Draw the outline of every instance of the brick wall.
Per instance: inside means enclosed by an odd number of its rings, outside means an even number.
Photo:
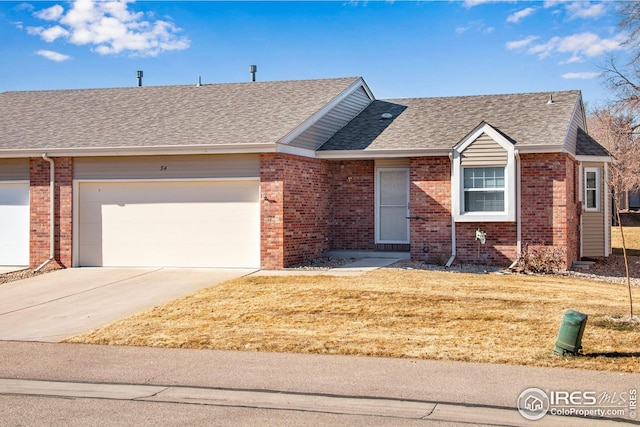
[[[374,161],[337,161],[329,163],[329,168],[331,180],[331,203],[332,207],[331,244],[331,249],[362,250],[373,250],[375,246],[375,206]]]
[[[410,217],[411,259],[439,263],[445,263],[451,255],[451,206],[450,161],[448,157],[421,157],[410,159]]]
[[[50,255],[50,164],[42,158],[30,158],[30,165],[30,237],[30,268],[35,269],[48,259]],[[73,160],[69,157],[53,158],[55,165],[55,201],[54,205],[55,219],[55,260],[50,263],[48,267],[71,267],[72,263],[72,198]]]
[[[517,227],[515,222],[494,222],[470,223],[458,222],[456,226],[456,262],[461,262],[465,263],[507,266],[511,264],[517,257]],[[475,238],[478,229],[486,234],[485,245]]]
[[[547,154],[533,154],[521,155],[522,184],[522,228],[523,244],[553,248],[557,248],[565,251],[565,262],[568,266],[579,257],[579,216],[577,210],[576,182],[577,178],[577,165],[568,155],[561,153],[549,153]]]
[[[331,194],[329,180],[329,164],[325,161],[290,155],[269,153],[261,155],[261,195],[267,199],[261,201],[261,268],[266,269],[278,269],[306,261],[320,256],[331,247],[330,229],[331,215]]]

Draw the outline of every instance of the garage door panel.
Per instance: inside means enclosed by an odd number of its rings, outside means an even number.
[[[22,182],[6,182],[0,184],[0,265],[13,265],[20,266],[29,264],[29,232],[30,228],[29,195],[29,184]]]
[[[260,263],[259,242],[260,237],[259,186],[257,180],[227,181],[80,183],[79,253],[79,264],[86,266],[173,266],[196,267],[229,267],[258,268]]]

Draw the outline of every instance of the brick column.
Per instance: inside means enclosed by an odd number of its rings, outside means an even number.
[[[411,259],[443,264],[448,260],[451,254],[451,204],[450,159],[446,157],[421,157],[410,159],[410,207]]]
[[[48,259],[50,255],[50,163],[41,158],[30,158],[30,268],[35,269]],[[46,267],[59,267],[66,268],[72,266],[72,227],[73,197],[72,192],[73,170],[73,159],[69,157],[52,158],[55,163],[55,199],[54,206],[55,226],[55,259]]]

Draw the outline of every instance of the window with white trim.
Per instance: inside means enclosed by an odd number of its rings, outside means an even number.
[[[584,173],[584,186],[585,206],[585,210],[596,212],[600,210],[600,172],[599,168],[585,168]]]
[[[464,212],[505,212],[505,167],[463,167]]]

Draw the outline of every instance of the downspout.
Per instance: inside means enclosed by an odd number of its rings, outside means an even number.
[[[452,199],[451,210],[451,228],[452,232],[451,239],[451,256],[445,265],[446,268],[449,268],[452,264],[456,256],[456,238],[455,221],[454,204]],[[453,151],[449,153],[449,157],[451,162],[451,172],[452,198],[454,193],[453,187],[456,183],[454,181],[454,160]]]
[[[51,158],[47,157],[47,153],[43,153],[42,158],[47,161],[50,165],[50,256],[45,262],[35,269],[35,272],[38,272],[53,260],[55,256],[55,166],[54,162]]]
[[[516,180],[516,215],[517,237],[517,253],[516,260],[509,266],[509,270],[510,269],[514,268],[519,261],[522,255],[522,240],[521,217],[521,190],[520,161],[519,150],[514,150],[515,157],[516,163],[515,161],[516,173],[515,172]]]

